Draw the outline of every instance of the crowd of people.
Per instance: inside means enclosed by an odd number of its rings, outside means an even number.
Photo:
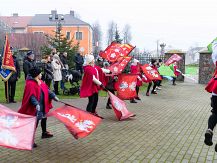
[[[24,114],[35,116],[37,117],[37,127],[40,120],[41,122],[42,134],[42,138],[50,138],[54,136],[46,130],[47,122],[46,114],[53,108],[52,104],[52,100],[59,101],[58,95],[60,94],[59,87],[64,90],[65,88],[65,82],[64,75],[68,72],[69,68],[68,64],[67,53],[58,53],[54,48],[50,55],[46,55],[41,61],[42,65],[42,70],[37,66],[34,53],[31,51],[28,52],[24,60],[23,65],[23,69],[26,81],[23,95],[22,104],[18,112]],[[76,71],[77,71],[81,74],[82,78],[80,89],[80,98],[88,98],[88,103],[86,109],[86,111],[90,113],[103,119],[104,118],[97,113],[96,109],[98,102],[98,94],[100,90],[110,91],[115,95],[116,87],[116,82],[118,79],[118,75],[112,75],[112,72],[107,68],[111,64],[100,57],[95,60],[94,56],[89,54],[84,56],[84,57],[77,53],[74,59]],[[141,68],[141,65],[137,59],[133,59],[133,61],[130,67],[130,74],[133,74],[137,76],[136,92],[137,96],[129,100],[132,103],[137,103],[136,99],[137,100],[141,100],[139,96],[139,89],[143,84],[145,77]],[[20,77],[20,68],[19,63],[16,58],[16,56],[13,56],[14,62],[16,68],[16,72],[12,76],[9,81],[9,102],[15,103],[14,98],[16,86],[16,82]],[[157,94],[157,89],[160,90],[161,83],[160,79],[155,81],[149,81],[146,93],[146,96],[150,96],[150,94]],[[162,60],[151,59],[150,65],[153,69],[158,70],[158,67],[162,64]],[[112,109],[111,104],[110,98],[109,97],[105,107],[107,109]],[[32,147],[37,147],[35,142]],[[150,91],[152,84],[154,85],[150,93]],[[175,77],[173,83],[175,86]]]

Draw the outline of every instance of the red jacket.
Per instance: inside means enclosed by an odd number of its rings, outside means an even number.
[[[142,79],[142,77],[140,71],[140,67],[136,65],[131,65],[130,70],[131,68],[131,74],[135,74],[139,76],[137,77],[141,77],[139,78]],[[137,85],[138,87],[142,86],[142,80],[140,80],[137,78]]]
[[[35,80],[31,79],[27,79],[26,82],[24,92],[21,108],[17,111],[20,113],[35,116],[36,114],[36,110],[35,106],[31,104],[30,99],[30,98],[33,94],[39,102],[40,101],[40,97],[41,91],[42,90],[44,94],[45,113],[48,113],[49,111],[52,107],[51,100],[49,98],[49,89],[47,85],[42,81],[41,80],[41,85],[38,85],[38,84]]]
[[[217,69],[216,69],[214,74],[212,78],[210,80],[205,88],[206,91],[210,93],[212,93],[212,92],[216,94],[217,94]]]
[[[80,90],[80,97],[83,98],[91,96],[95,93],[98,93],[99,87],[99,86],[94,83],[93,80],[93,74],[99,81],[99,74],[97,68],[96,68],[92,66],[88,65],[83,67],[84,69],[84,74],[81,85]]]

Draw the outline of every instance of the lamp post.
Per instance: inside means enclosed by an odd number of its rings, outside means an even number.
[[[61,32],[62,24],[60,23],[64,21],[64,16],[56,13],[54,14],[50,14],[49,17],[49,21],[54,22],[56,22],[56,28],[55,37],[58,38],[58,46],[60,46],[60,42],[61,34],[60,36]]]

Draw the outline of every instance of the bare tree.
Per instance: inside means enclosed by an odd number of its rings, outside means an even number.
[[[107,44],[109,45],[114,39],[116,28],[116,23],[113,21],[112,20],[109,24],[107,34]]]
[[[97,21],[96,24],[95,22],[92,26],[93,32],[93,43],[95,48],[94,52],[97,52],[98,53],[101,48],[101,44],[102,36],[101,27]]]
[[[132,38],[131,32],[131,28],[129,24],[126,24],[123,30],[123,39],[124,43],[130,43],[130,42]]]

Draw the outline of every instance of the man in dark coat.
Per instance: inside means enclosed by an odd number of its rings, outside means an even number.
[[[83,66],[84,60],[82,56],[81,57],[80,53],[77,53],[75,56],[74,61],[76,64],[76,69],[78,72],[79,70],[82,76],[83,73]]]
[[[23,69],[25,76],[25,80],[28,74],[29,74],[29,70],[36,66],[36,64],[34,60],[34,53],[31,51],[30,50],[27,54],[26,59],[24,61],[23,65]]]
[[[11,76],[8,81],[8,92],[9,102],[12,103],[16,103],[16,101],[14,99],[16,88],[16,83],[20,77],[20,66],[18,61],[16,57],[16,56],[13,55],[14,67],[15,65],[16,72],[14,72]],[[7,93],[7,88],[5,85],[5,90]]]

